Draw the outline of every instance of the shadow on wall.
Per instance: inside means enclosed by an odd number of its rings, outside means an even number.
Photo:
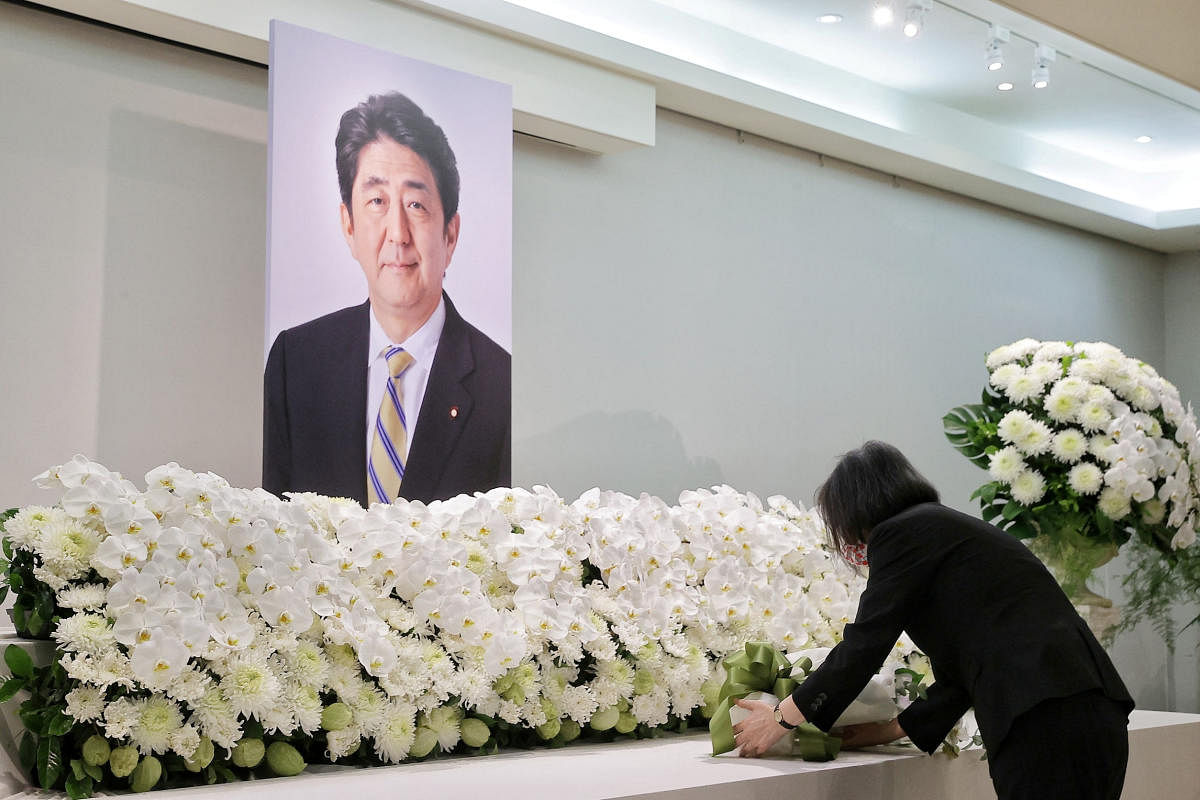
[[[172,459],[196,471],[214,470],[237,486],[256,486],[260,483],[265,231],[264,144],[135,112],[117,110],[111,120],[100,356],[98,460],[138,482],[146,470]]]
[[[519,440],[514,445],[514,479],[519,486],[549,485],[569,502],[592,487],[622,491],[636,496],[643,492],[658,496],[668,503],[675,503],[681,490],[712,486],[723,482],[722,471],[715,459],[688,456],[679,432],[671,422],[659,415],[643,411],[626,411],[617,413],[592,412],[564,423],[539,435]],[[537,474],[531,474],[523,464],[537,464]]]

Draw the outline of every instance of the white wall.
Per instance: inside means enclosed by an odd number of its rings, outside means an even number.
[[[514,140],[514,479],[522,486],[545,481],[568,497],[594,485],[672,497],[685,488],[724,482],[765,495],[781,491],[805,503],[838,454],[872,436],[902,446],[960,509],[983,475],[944,442],[939,419],[951,406],[976,400],[984,379],[983,353],[1018,337],[1107,339],[1155,364],[1181,369],[1200,338],[1187,306],[1169,290],[1200,275],[1195,265],[1027,217],[831,161],[660,109],[655,147],[599,158],[519,135]],[[11,124],[0,125],[0,265],[5,303],[0,315],[3,441],[0,504],[19,505],[46,499],[28,484],[29,476],[82,450],[135,478],[169,458],[249,486],[259,480],[265,196],[266,72],[7,4],[0,7],[0,107]],[[1117,659],[1135,692],[1148,708],[1168,705],[1166,660],[1149,639],[1118,644]]]

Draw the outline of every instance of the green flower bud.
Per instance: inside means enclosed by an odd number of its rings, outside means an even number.
[[[111,750],[108,763],[112,772],[115,777],[126,777],[133,773],[139,761],[138,751],[134,747],[122,746]]]
[[[579,737],[581,733],[581,727],[575,720],[568,718],[561,720],[560,730],[558,735],[559,739],[565,743],[572,741]]]
[[[287,742],[275,741],[270,744],[266,751],[266,757],[268,765],[274,774],[283,777],[288,777],[297,775],[305,769],[306,763],[298,750]]]
[[[90,766],[101,766],[107,763],[109,759],[111,751],[111,747],[106,738],[100,735],[93,735],[84,742],[82,749],[83,760]]]
[[[556,718],[546,720],[548,722],[536,727],[536,733],[540,738],[547,741],[554,738],[560,732],[561,726],[560,720]]]
[[[625,711],[619,714],[619,718],[615,725],[615,729],[618,733],[625,734],[633,732],[636,728],[638,723],[636,718],[631,712]]]
[[[341,702],[334,702],[322,710],[321,719],[322,727],[328,731],[335,731],[344,729],[352,723],[353,713],[349,706]]]
[[[145,792],[151,790],[158,782],[162,775],[162,766],[158,759],[151,755],[142,759],[133,771],[131,779],[131,789],[135,792]]]
[[[408,755],[415,758],[421,758],[427,755],[431,752],[438,741],[437,736],[433,730],[427,727],[422,726],[417,728],[414,739]]]
[[[463,742],[469,747],[475,748],[484,746],[490,738],[490,730],[487,725],[483,721],[473,717],[469,717],[462,722],[461,729],[461,737]]]
[[[243,738],[233,747],[232,758],[233,764],[239,767],[252,768],[258,765],[262,760],[265,754],[265,747],[261,739],[251,738]]]
[[[215,753],[215,749],[211,740],[207,738],[201,738],[197,748],[190,758],[185,759],[185,768],[190,772],[194,773],[199,772],[208,766],[213,760]]]
[[[619,718],[620,711],[615,705],[610,707],[600,710],[593,715],[589,723],[590,727],[598,731],[605,731],[613,728]]]
[[[636,672],[633,684],[634,693],[640,695],[646,694],[654,688],[655,684],[654,676],[651,671],[644,669],[640,669]]]

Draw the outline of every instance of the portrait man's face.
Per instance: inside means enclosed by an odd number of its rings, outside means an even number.
[[[381,311],[422,323],[432,312],[440,299],[444,274],[449,265],[457,242],[460,220],[458,214],[446,222],[434,177],[427,163],[411,149],[388,138],[381,138],[365,146],[360,153],[351,196],[351,209],[341,206],[342,230],[352,255],[364,271],[372,305]]]

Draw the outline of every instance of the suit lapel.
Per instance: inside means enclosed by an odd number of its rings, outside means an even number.
[[[400,493],[405,498],[426,501],[436,498],[441,476],[472,411],[473,400],[465,384],[465,378],[475,370],[474,358],[465,324],[448,297],[444,294],[446,317],[423,399]]]
[[[366,443],[367,370],[369,339],[369,304],[365,303],[356,309],[351,326],[344,330],[345,339],[336,345],[336,357],[329,362],[328,378],[330,389],[328,394],[329,414],[336,440],[346,443],[331,450],[329,474],[335,476],[339,494],[366,502]]]

